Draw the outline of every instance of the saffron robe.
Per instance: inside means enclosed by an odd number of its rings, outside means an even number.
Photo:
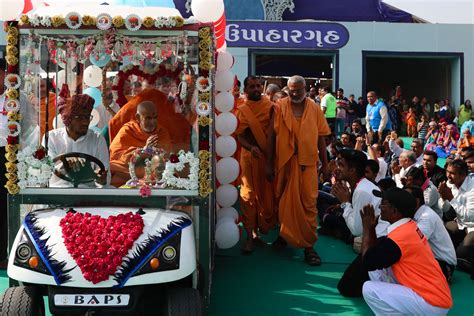
[[[153,135],[157,135],[159,139],[160,147],[169,152],[172,146],[170,135],[166,129],[160,125],[158,125],[154,132],[149,134],[142,131],[138,121],[132,121],[127,123],[123,126],[110,144],[110,168],[112,176],[111,184],[114,186],[119,187],[123,185],[130,179],[129,168],[129,161],[134,151],[138,148],[143,148],[145,145],[148,138]]]
[[[49,93],[49,103],[47,108],[46,105],[46,97],[42,97],[40,103],[40,139],[43,139],[43,137],[46,131],[46,109],[48,112],[48,131],[53,130],[53,123],[55,119],[56,115],[56,95],[53,93]],[[58,117],[58,120],[61,120],[61,117]]]
[[[244,227],[248,230],[255,230],[259,229],[261,233],[266,233],[277,224],[277,214],[274,203],[274,185],[266,180],[265,173],[265,168],[266,160],[264,156],[257,158],[253,157],[250,151],[241,147],[240,159],[241,175],[240,200],[243,213],[243,219]],[[259,101],[253,101],[247,100],[245,104],[240,106],[236,112],[239,121],[239,125],[236,134],[239,135],[246,133],[250,130],[251,134],[250,137],[253,143],[264,153],[267,145],[267,133],[273,108],[273,104],[267,98],[263,98]]]
[[[331,132],[323,113],[319,107],[311,99],[306,98],[304,111],[301,118],[296,119],[293,113],[290,97],[278,100],[278,106],[275,107],[274,128],[276,135],[276,196],[278,203],[278,207],[280,227],[280,236],[293,246],[300,248],[312,247],[317,239],[317,213],[316,202],[318,194],[318,176],[317,172],[318,158],[318,136],[328,136]]]
[[[191,131],[192,123],[180,113],[176,113],[174,105],[168,101],[168,97],[160,91],[156,89],[145,89],[127,102],[109,122],[109,135],[111,143],[123,125],[135,119],[135,115],[139,104],[144,101],[151,101],[156,105],[158,112],[158,124],[166,129],[170,135],[173,146],[172,150],[176,152],[182,149],[186,151],[190,150],[191,136]]]

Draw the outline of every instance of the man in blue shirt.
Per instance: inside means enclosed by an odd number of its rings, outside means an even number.
[[[382,142],[387,134],[391,128],[391,124],[387,108],[385,104],[381,99],[377,99],[377,95],[375,91],[368,91],[367,96],[368,103],[366,109],[366,123],[367,131],[375,131],[374,136],[373,143],[378,142]]]

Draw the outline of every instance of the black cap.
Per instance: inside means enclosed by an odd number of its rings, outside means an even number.
[[[393,206],[405,217],[412,218],[416,211],[416,201],[412,194],[402,189],[397,187],[391,188],[386,190],[382,192],[377,190],[373,190],[372,192],[375,196],[386,200]]]

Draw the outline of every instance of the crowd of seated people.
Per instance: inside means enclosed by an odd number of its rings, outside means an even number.
[[[332,178],[321,186],[318,201],[321,234],[326,234],[352,244],[354,249],[359,255],[346,270],[338,285],[339,292],[346,297],[363,296],[374,311],[378,308],[370,303],[374,289],[367,286],[376,279],[374,271],[384,270],[388,265],[381,263],[367,264],[367,246],[364,250],[365,239],[364,218],[360,213],[366,204],[372,205],[374,216],[380,216],[384,198],[381,193],[382,201],[372,194],[373,190],[387,191],[400,190],[413,197],[416,204],[408,217],[416,223],[421,233],[427,240],[439,268],[448,283],[452,283],[452,275],[456,269],[467,272],[474,279],[474,142],[472,135],[474,124],[469,99],[465,102],[457,116],[452,113],[447,99],[431,108],[424,97],[421,103],[415,97],[413,106],[406,105],[406,113],[399,113],[398,108],[402,103],[395,105],[395,98],[391,98],[386,114],[397,121],[385,132],[386,138],[376,139],[374,130],[365,130],[361,120],[355,118],[338,137],[327,137],[329,161],[333,161]],[[381,216],[374,227],[375,237],[391,236],[393,222],[386,223],[387,216]],[[399,137],[399,133],[413,137],[407,139]],[[395,257],[394,262],[401,259],[395,254],[385,253]],[[369,256],[371,261],[378,261],[375,257]],[[384,298],[385,305],[390,298]],[[393,263],[390,272],[393,276]]]

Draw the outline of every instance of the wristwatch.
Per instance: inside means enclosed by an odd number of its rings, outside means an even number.
[[[347,208],[346,207],[351,205],[351,203],[349,202],[345,202],[343,203],[339,206],[343,209]]]

